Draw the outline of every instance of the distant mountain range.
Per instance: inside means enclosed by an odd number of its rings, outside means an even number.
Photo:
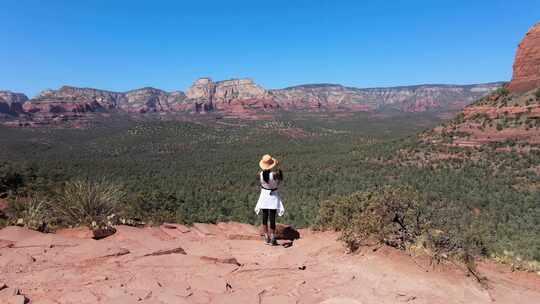
[[[214,112],[237,117],[250,118],[261,112],[271,113],[278,110],[287,111],[377,111],[392,110],[406,112],[423,112],[427,111],[456,112],[478,99],[483,97],[504,84],[503,82],[467,85],[445,85],[433,84],[380,88],[367,88],[363,89],[333,84],[309,84],[274,90],[268,90],[248,79],[234,79],[214,82],[209,78],[199,78],[186,92],[178,91],[170,92],[148,87],[125,92],[114,92],[90,88],[81,88],[64,86],[57,90],[47,90],[40,93],[36,98],[30,99],[23,94],[0,90],[0,118],[10,126],[29,126],[47,124],[79,119],[88,120],[100,113],[123,112],[138,115],[148,113],[188,113],[201,114]]]

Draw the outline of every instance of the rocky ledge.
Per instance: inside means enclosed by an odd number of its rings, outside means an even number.
[[[177,224],[164,224],[158,227],[146,227],[116,226],[116,234],[100,240],[94,240],[86,228],[62,229],[53,234],[45,234],[19,227],[7,227],[0,230],[0,303],[116,303],[200,303],[305,303],[349,303],[353,304],[384,303],[537,303],[540,296],[540,276],[534,273],[512,272],[510,268],[487,262],[479,262],[478,270],[489,279],[489,289],[485,289],[454,264],[431,264],[429,259],[413,257],[388,247],[362,250],[359,254],[346,254],[335,233],[300,230],[302,238],[294,241],[280,241],[280,246],[265,246],[255,226],[230,222],[215,225],[197,223],[190,227]]]

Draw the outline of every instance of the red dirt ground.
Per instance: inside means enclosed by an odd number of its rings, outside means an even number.
[[[300,230],[302,237],[289,248],[265,246],[260,239],[255,227],[237,223],[221,223],[217,225],[197,224],[192,227],[171,224],[148,228],[118,226],[116,235],[98,241],[88,238],[90,234],[84,229],[64,229],[56,234],[44,234],[18,227],[8,227],[0,230],[0,290],[4,284],[8,287],[0,291],[0,303],[16,297],[12,294],[20,293],[29,299],[31,303],[288,303],[414,303],[540,303],[540,276],[534,273],[511,272],[508,267],[488,262],[479,263],[479,271],[489,279],[487,290],[455,265],[430,266],[423,258],[413,258],[402,252],[384,247],[374,253],[370,248],[357,255],[346,254],[335,233]]]

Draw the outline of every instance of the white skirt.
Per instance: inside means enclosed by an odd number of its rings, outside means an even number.
[[[254,211],[258,214],[261,209],[273,209],[277,210],[278,215],[283,216],[285,209],[282,201],[277,190],[272,191],[265,189],[261,189],[261,192],[257,204]]]

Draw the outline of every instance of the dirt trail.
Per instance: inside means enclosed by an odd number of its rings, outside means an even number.
[[[18,293],[30,299],[30,303],[302,303],[348,304],[389,303],[540,303],[540,276],[533,273],[510,272],[508,268],[490,263],[481,263],[479,268],[489,279],[489,289],[482,288],[472,277],[467,277],[462,270],[452,265],[432,267],[423,259],[414,259],[401,252],[383,247],[375,252],[369,250],[353,255],[345,254],[334,233],[301,231],[302,238],[288,248],[265,246],[258,238],[256,229],[252,226],[236,223],[221,223],[217,225],[198,224],[193,227],[174,225],[148,228],[118,227],[115,235],[99,241],[88,239],[88,233],[83,229],[67,229],[55,234],[43,234],[17,227],[8,227],[0,230],[0,290],[0,302],[16,299],[13,295]]]

